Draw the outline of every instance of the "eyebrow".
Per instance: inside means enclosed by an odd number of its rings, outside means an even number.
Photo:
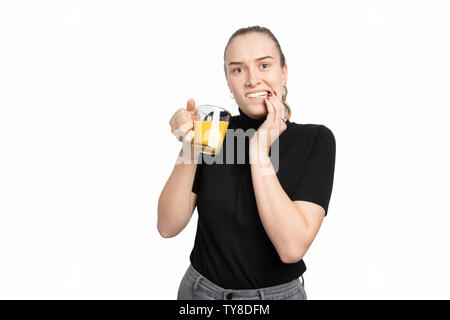
[[[263,60],[267,58],[275,59],[271,56],[263,56],[265,57],[261,57],[254,60],[257,61]],[[243,62],[231,62],[230,61],[229,66],[239,64],[243,64]]]

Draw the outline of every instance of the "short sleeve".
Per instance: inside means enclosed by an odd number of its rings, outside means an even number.
[[[324,125],[320,125],[316,135],[303,171],[299,177],[294,190],[292,200],[300,200],[312,202],[321,206],[325,209],[325,215],[327,215],[329,203],[332,191],[334,176],[336,145],[335,138],[331,130]]]
[[[196,171],[193,184],[192,191],[192,192],[197,194],[198,196],[200,186],[202,167],[202,163],[198,163],[196,169]]]

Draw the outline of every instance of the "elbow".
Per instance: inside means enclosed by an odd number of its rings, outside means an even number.
[[[163,227],[163,225],[158,221],[157,225],[157,229],[162,238],[171,238],[177,235],[179,233],[174,232],[171,230],[167,228]]]
[[[158,227],[158,231],[162,238],[171,238],[177,235],[176,233],[171,232],[167,230],[162,229],[159,225]]]
[[[161,237],[164,238],[169,238],[174,237],[169,233],[167,233],[158,229],[158,231]]]
[[[288,264],[293,264],[299,262],[303,257],[306,252],[306,250],[293,250],[285,252],[281,254],[280,253],[280,258],[283,263]]]
[[[162,238],[170,238],[175,236],[174,232],[168,228],[168,225],[166,221],[165,223],[161,217],[163,216],[162,211],[160,207],[160,202],[158,202],[158,214],[157,225],[157,229],[159,233]]]
[[[301,257],[294,255],[282,255],[284,256],[280,256],[281,260],[284,264],[293,264],[299,262],[301,259]]]

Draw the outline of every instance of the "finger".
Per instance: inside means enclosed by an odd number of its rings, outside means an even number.
[[[275,114],[275,111],[273,106],[269,99],[266,96],[265,101],[267,108],[268,112],[267,119],[273,123]]]
[[[287,110],[285,105],[281,101],[281,119],[286,119],[287,121]],[[285,120],[281,120],[282,124],[283,131],[285,129],[287,129],[287,124]]]
[[[169,121],[169,123],[171,126],[174,122],[176,117],[178,117],[182,112],[183,114],[183,110],[185,110],[181,108],[179,109],[174,113]]]
[[[192,122],[185,122],[178,126],[179,127],[175,130],[180,133],[183,138],[187,133],[188,131],[193,129],[194,127]]]
[[[279,118],[282,123],[286,124],[287,123],[283,120],[281,119],[285,119],[287,116],[287,112],[285,104],[281,101],[277,101],[277,105],[279,106],[278,112],[279,110]]]
[[[269,99],[269,102],[272,108],[273,112],[272,111],[273,117],[273,123],[276,124],[277,118],[277,110],[275,104],[271,101]]]
[[[185,122],[189,121],[189,117],[186,113],[186,110],[183,111],[185,112],[182,112],[175,116],[174,117],[172,120],[171,125],[172,127],[177,128],[177,127]]]
[[[187,108],[185,108],[189,111],[194,111],[196,108],[195,100],[191,98],[190,98],[187,103]]]
[[[282,126],[283,128],[287,128],[286,121],[281,119],[286,119],[287,117],[287,110],[285,105],[282,101],[278,101],[280,109],[279,108],[280,112],[279,112],[281,123],[282,121]]]
[[[270,101],[272,104],[274,108],[274,121],[276,126],[279,126],[280,124],[280,111],[278,101],[275,100],[277,99],[270,99]]]
[[[184,122],[179,125],[172,131],[173,133],[179,141],[182,141],[185,136],[190,129],[191,131],[194,127],[193,122],[189,121],[185,122]]]
[[[281,118],[286,118],[287,114],[286,112],[286,108],[284,104],[285,103],[280,102],[280,114]]]
[[[283,106],[284,106],[280,100],[274,97],[270,97],[269,101],[271,102],[274,107],[275,111],[275,121],[276,121],[278,125],[280,121],[282,122],[284,122],[280,119],[284,117],[283,112]]]

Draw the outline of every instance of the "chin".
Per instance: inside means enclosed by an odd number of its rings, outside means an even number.
[[[256,106],[252,106],[250,109],[249,107],[251,115],[253,115],[255,119],[256,118],[265,118],[267,115],[268,114],[266,106],[265,105],[263,106],[259,106],[261,107]]]
[[[253,111],[249,113],[249,115],[250,117],[256,119],[264,119],[267,117],[267,113],[264,109],[262,112],[256,112],[255,110],[251,110]]]
[[[264,103],[262,104],[246,104],[244,108],[240,107],[246,114],[252,118],[259,119],[266,118],[267,114],[268,114],[267,109],[267,108]]]

